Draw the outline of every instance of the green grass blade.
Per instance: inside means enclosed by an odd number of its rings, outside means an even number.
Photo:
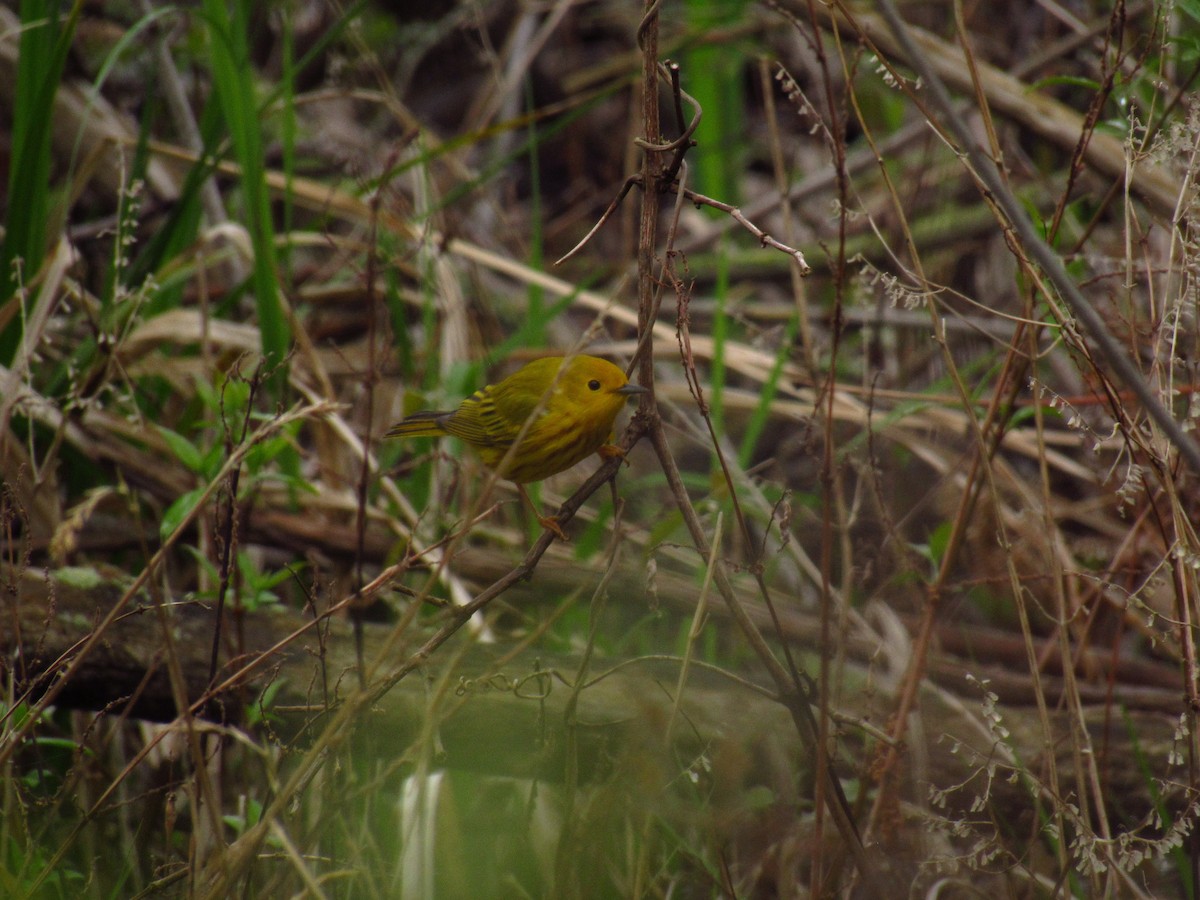
[[[53,117],[46,112],[52,109],[82,4],[77,0],[66,22],[61,21],[56,0],[21,0],[20,17],[24,28],[20,37],[12,128],[12,152],[8,184],[8,208],[4,243],[0,253],[0,300],[9,301],[22,280],[28,282],[40,269],[46,253],[50,186],[51,143]],[[6,365],[12,361],[22,335],[22,318],[14,314],[0,333],[0,362]],[[17,260],[23,273],[18,279]]]
[[[263,155],[259,111],[248,53],[249,4],[243,0],[234,4],[232,19],[226,4],[220,0],[205,0],[203,8],[210,35],[210,55],[214,92],[229,131],[235,157],[241,169],[241,185],[244,195],[245,219],[255,256],[250,282],[255,296],[262,351],[268,367],[273,369],[272,392],[281,398],[286,382],[284,363],[292,338],[279,293],[274,233]]]
[[[784,336],[767,379],[762,388],[761,397],[752,414],[745,428],[738,454],[739,467],[744,470],[749,467],[757,443],[770,417],[772,403],[778,391],[779,382],[790,350],[793,346],[799,327],[799,314],[795,312],[788,321]]]
[[[530,186],[531,222],[530,248],[528,263],[535,271],[544,271],[544,252],[542,226],[542,194],[539,158],[540,144],[538,136],[536,112],[532,83],[527,76],[525,83],[525,97],[526,111],[529,116],[528,129],[528,149]],[[535,329],[535,338],[531,346],[542,346],[545,341],[546,322],[544,318],[544,298],[542,288],[532,280],[527,289],[528,306],[526,319]]]

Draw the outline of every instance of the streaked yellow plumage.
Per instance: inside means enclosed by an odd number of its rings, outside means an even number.
[[[569,468],[597,451],[605,457],[621,453],[610,443],[616,417],[630,396],[645,390],[629,382],[622,370],[607,360],[581,354],[564,361],[564,357],[547,357],[530,362],[515,373],[465,399],[456,410],[447,412],[425,411],[408,416],[388,430],[387,437],[455,436],[473,448],[485,464],[501,476],[516,483],[525,497],[524,484],[543,479]],[[533,418],[516,448],[509,452],[526,423],[541,405],[541,412]],[[539,517],[540,522],[563,537],[555,521]]]

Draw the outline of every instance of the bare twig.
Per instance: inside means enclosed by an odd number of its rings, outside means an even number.
[[[738,208],[687,189],[684,193],[688,199],[698,205],[706,205],[724,212],[757,238],[761,245],[775,249],[785,253],[792,257],[798,265],[800,275],[807,275],[811,273],[811,268],[807,263],[802,252],[779,241],[752,223]]]
[[[626,179],[621,189],[611,202],[605,211],[579,242],[569,251],[556,261],[554,265],[560,265],[570,259],[580,251],[602,227],[615,212],[624,198],[635,184],[640,185],[641,181],[640,176],[634,175]]]

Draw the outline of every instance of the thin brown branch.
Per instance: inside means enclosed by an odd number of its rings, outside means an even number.
[[[792,257],[797,264],[801,275],[809,275],[812,271],[801,251],[782,243],[758,227],[745,216],[740,209],[731,205],[686,189],[685,196],[697,205],[706,205],[726,213],[754,236],[762,246],[778,250]]]
[[[611,217],[619,207],[625,197],[633,186],[640,183],[640,175],[632,175],[626,179],[620,190],[603,213],[592,227],[574,247],[561,257],[555,261],[554,265],[560,265],[573,257],[583,248]]]

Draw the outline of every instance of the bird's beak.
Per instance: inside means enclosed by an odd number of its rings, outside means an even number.
[[[629,396],[645,393],[648,392],[646,388],[640,385],[632,383],[628,383],[617,389],[614,393],[622,395]]]

